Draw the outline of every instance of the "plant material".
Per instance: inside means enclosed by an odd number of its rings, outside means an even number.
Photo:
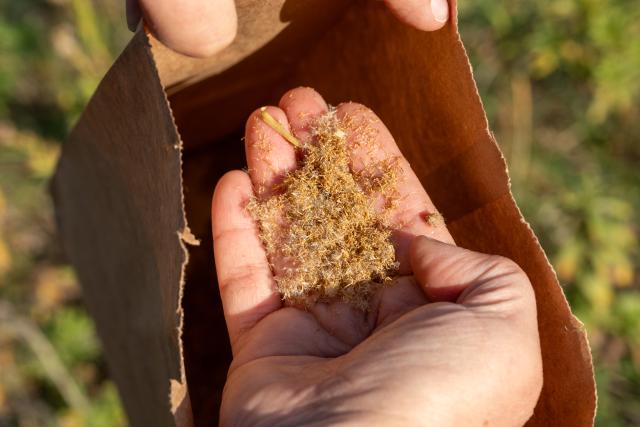
[[[261,114],[261,118],[273,129],[282,136],[289,142],[296,147],[298,148],[302,147],[300,141],[294,136],[285,128],[272,116],[267,111],[266,107],[262,107],[260,110]]]
[[[303,155],[298,168],[287,175],[279,186],[275,195],[265,200],[252,199],[247,208],[259,224],[261,237],[273,269],[278,290],[286,301],[306,306],[316,301],[341,300],[365,310],[373,293],[390,280],[397,268],[394,246],[391,241],[391,232],[384,219],[390,203],[384,203],[381,208],[374,203],[381,198],[394,198],[398,163],[388,161],[371,164],[358,173],[352,172],[345,123],[339,120],[333,110],[316,120],[312,127],[312,138],[299,146]],[[368,144],[375,144],[374,136],[369,135]],[[265,122],[275,128],[267,117]]]
[[[445,220],[441,213],[437,212],[432,212],[425,214],[424,218],[426,223],[431,226],[433,227],[441,225],[445,223]]]

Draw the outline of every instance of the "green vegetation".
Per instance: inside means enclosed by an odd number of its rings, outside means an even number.
[[[640,258],[638,251],[640,177],[635,168],[640,162],[640,10],[634,0],[528,0],[469,0],[461,2],[460,24],[490,121],[509,163],[514,193],[556,268],[576,314],[586,323],[594,353],[600,401],[598,426],[640,426]],[[126,424],[115,389],[109,378],[91,320],[82,307],[79,289],[54,237],[54,222],[47,187],[62,141],[111,62],[130,37],[125,28],[122,2],[107,0],[0,0],[0,225],[0,426],[118,426]]]
[[[537,0],[471,0],[461,2],[460,25],[492,127],[508,161],[514,193],[525,216],[532,224],[555,268],[576,315],[586,324],[595,359],[599,396],[598,426],[640,426],[640,290],[638,236],[640,201],[640,174],[636,171],[640,160],[640,45],[640,8],[629,0],[559,0],[552,2]]]
[[[71,270],[64,262],[58,242],[54,237],[55,227],[47,186],[62,142],[99,81],[129,36],[123,28],[123,6],[113,7],[112,1],[68,0],[0,0],[0,151],[0,426],[74,426],[106,427],[126,425],[115,386],[108,378],[104,361],[92,321],[81,304],[79,288]]]

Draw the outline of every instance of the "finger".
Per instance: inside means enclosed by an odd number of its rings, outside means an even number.
[[[470,307],[495,309],[521,307],[529,311],[535,311],[535,299],[531,285],[525,273],[512,261],[503,257],[475,252],[422,236],[415,238],[411,248],[411,260],[416,280],[421,286],[429,300],[455,302]]]
[[[247,122],[245,132],[245,149],[249,173],[257,196],[262,199],[266,199],[276,192],[275,188],[283,179],[287,173],[295,169],[297,165],[295,148],[288,141],[265,122],[262,117],[262,112],[260,108],[252,113]],[[278,108],[269,106],[265,111],[289,131],[289,124],[285,112]]]
[[[385,0],[386,4],[399,20],[420,30],[427,31],[433,31],[442,28],[449,18],[449,6],[447,0]]]
[[[203,57],[212,55],[231,44],[236,35],[237,29],[237,18],[234,0],[139,0],[140,5],[147,23],[158,39],[172,49],[183,54],[196,57]]]
[[[289,122],[291,130],[296,137],[302,141],[307,141],[310,137],[310,127],[317,118],[328,111],[328,107],[322,96],[312,88],[304,87],[299,87],[286,92],[282,97],[279,103],[279,107],[285,112]]]
[[[351,152],[352,169],[356,172],[383,162],[395,160],[398,171],[398,181],[396,185],[397,195],[397,202],[388,213],[388,222],[393,230],[393,237],[400,274],[409,274],[411,270],[409,259],[409,247],[414,237],[420,235],[426,235],[448,243],[454,242],[445,225],[443,220],[429,221],[430,215],[437,215],[437,210],[416,176],[408,162],[403,156],[387,128],[371,110],[357,103],[346,103],[338,106],[337,113],[345,128]]]
[[[214,193],[212,204],[212,225],[215,261],[219,287],[226,321],[232,347],[236,345],[241,336],[267,315],[281,307],[280,297],[275,289],[275,285],[265,253],[258,236],[257,226],[246,209],[246,204],[253,194],[250,180],[246,173],[239,171],[231,171],[223,176],[218,183]]]

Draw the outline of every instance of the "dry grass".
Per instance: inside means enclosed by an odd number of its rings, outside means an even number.
[[[299,146],[303,159],[296,170],[286,176],[278,187],[275,195],[265,200],[252,199],[247,208],[259,224],[261,237],[274,271],[278,290],[285,300],[294,304],[307,306],[316,301],[341,300],[366,310],[373,293],[390,280],[397,267],[394,247],[391,241],[391,231],[385,223],[386,214],[395,196],[398,171],[397,162],[389,160],[371,164],[354,174],[351,169],[346,129],[352,129],[338,119],[333,110],[312,123],[312,139]],[[375,144],[375,134],[360,132],[357,144]]]

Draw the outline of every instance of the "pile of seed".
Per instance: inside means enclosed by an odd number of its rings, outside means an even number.
[[[354,127],[338,119],[334,110],[316,119],[312,125],[312,137],[297,148],[302,151],[298,168],[286,176],[273,196],[265,200],[254,199],[249,202],[248,209],[259,225],[260,235],[275,274],[277,289],[286,301],[307,306],[317,301],[341,300],[363,309],[368,307],[372,294],[391,279],[397,268],[390,230],[385,224],[385,214],[395,193],[397,167],[390,161],[371,164],[355,173],[351,170],[347,136],[348,129],[353,136]],[[359,140],[360,145],[375,136],[366,136]],[[380,208],[381,198],[387,200]]]

